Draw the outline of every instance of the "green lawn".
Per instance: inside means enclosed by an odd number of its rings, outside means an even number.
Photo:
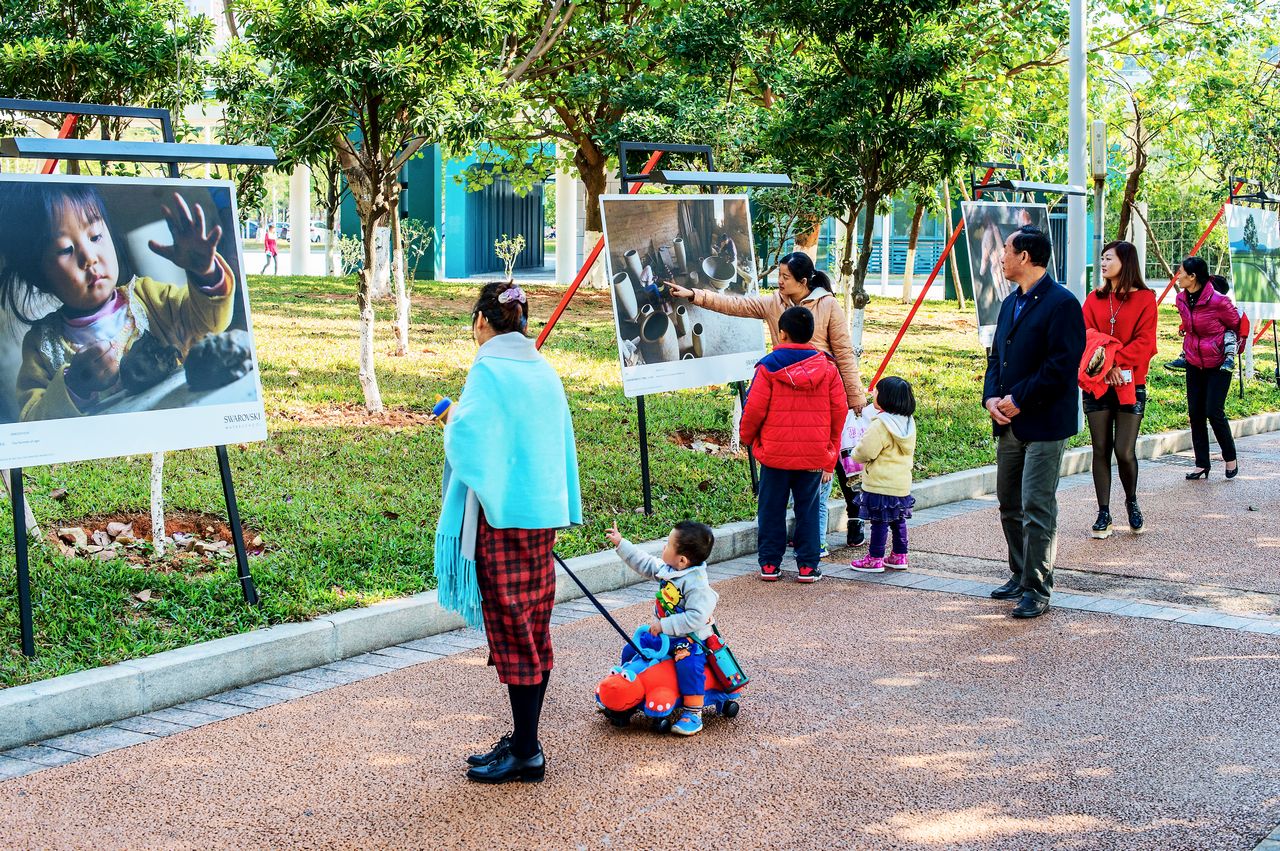
[[[29,663],[18,654],[18,616],[12,580],[0,600],[0,685],[17,684],[431,588],[431,543],[440,500],[441,431],[421,423],[437,394],[456,396],[473,353],[468,324],[474,286],[416,283],[411,355],[391,358],[390,304],[379,305],[378,376],[390,416],[384,420],[366,418],[357,379],[354,284],[330,279],[251,277],[251,297],[271,434],[269,442],[230,448],[242,516],[263,537],[267,551],[252,562],[263,602],[256,610],[242,606],[233,570],[169,564],[149,568],[65,558],[45,546],[33,549],[31,565],[39,658]],[[677,430],[727,437],[733,396],[726,387],[655,396],[647,401],[656,514],[647,518],[634,513],[641,501],[634,402],[623,398],[606,294],[592,290],[577,297],[544,349],[564,377],[578,432],[587,525],[563,534],[559,550],[569,556],[603,549],[603,530],[617,516],[626,535],[638,540],[660,537],[677,518],[694,517],[714,525],[755,515],[744,461],[688,452],[669,438]],[[950,304],[933,303],[923,309],[889,371],[913,382],[920,405],[916,474],[919,479],[992,462],[989,421],[978,404],[984,363],[971,316]],[[37,518],[47,530],[90,515],[147,510],[149,458],[135,457],[28,469],[26,487]],[[168,455],[166,492],[170,510],[224,511],[213,449]],[[1156,369],[1151,380],[1147,432],[1185,426],[1180,376]],[[869,310],[865,371],[870,375],[907,310],[895,302],[877,299]],[[1256,381],[1243,401],[1231,394],[1231,416],[1280,409],[1280,391]],[[561,290],[530,287],[534,317],[547,317]],[[1162,360],[1177,351],[1173,310],[1164,311]],[[1259,358],[1259,375],[1270,375],[1275,365],[1268,353]],[[12,554],[11,525],[6,521],[0,547]],[[132,596],[146,588],[153,592],[145,603]],[[50,496],[57,488],[68,491],[62,502]]]

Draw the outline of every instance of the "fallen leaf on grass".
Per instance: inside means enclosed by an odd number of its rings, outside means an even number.
[[[110,545],[111,541],[110,536],[104,530],[95,530],[92,535],[92,542],[100,547],[106,547]]]
[[[65,501],[68,495],[68,491],[64,488],[57,488],[50,492],[50,497],[56,501]]]
[[[387,510],[383,510],[382,514],[386,519],[393,520],[397,520],[400,516],[398,512]]]
[[[83,547],[87,545],[88,541],[88,536],[84,529],[80,527],[66,527],[58,530],[58,535],[61,540],[76,547]]]
[[[152,593],[151,589],[144,589],[143,591],[137,592],[133,595],[139,602],[149,602],[152,598]]]

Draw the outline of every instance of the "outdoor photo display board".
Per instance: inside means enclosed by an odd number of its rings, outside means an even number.
[[[962,204],[973,291],[981,342],[985,346],[991,345],[1003,301],[1016,288],[1016,284],[1005,278],[1002,265],[1003,245],[1008,236],[1020,227],[1031,225],[1049,234],[1049,211],[1045,204],[973,201]]]
[[[710,291],[727,296],[742,296],[756,291],[756,265],[747,196],[743,195],[608,195],[601,197],[607,273],[611,288],[624,391],[627,397],[751,379],[757,361],[764,356],[763,326],[759,319],[728,316],[696,306],[689,300],[672,297],[670,284]]]
[[[1228,204],[1226,219],[1231,262],[1232,296],[1240,310],[1248,314],[1252,321],[1280,318],[1280,239],[1280,215],[1276,211]]]
[[[0,175],[0,467],[11,468],[266,439],[264,406],[252,336],[233,185],[226,181],[69,176]]]

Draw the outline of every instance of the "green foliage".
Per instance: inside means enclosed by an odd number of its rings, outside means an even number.
[[[964,54],[946,27],[960,0],[921,0],[905,3],[894,0],[847,0],[815,6],[796,0],[777,0],[772,9],[778,20],[804,41],[805,49],[786,63],[776,88],[782,103],[769,114],[768,147],[806,185],[847,211],[847,221],[855,221],[860,210],[874,211],[880,203],[913,183],[932,184],[978,153],[974,129],[968,118],[970,100],[955,69]],[[856,308],[864,307],[867,298],[863,286],[870,253],[872,216],[866,217],[858,266],[851,271],[846,258],[845,277],[852,271]]]
[[[213,24],[207,17],[190,12],[182,0],[0,0],[0,91],[7,97],[167,108],[179,118],[183,107],[203,99],[205,66],[201,56],[212,40]],[[118,138],[124,123],[119,119],[85,119],[76,134],[84,138],[95,125],[104,126],[110,138]],[[46,120],[60,123],[62,116],[49,116]]]

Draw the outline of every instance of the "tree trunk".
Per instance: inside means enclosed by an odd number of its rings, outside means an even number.
[[[795,250],[807,254],[816,264],[818,245],[820,238],[823,222],[819,221],[811,230],[805,233],[797,235],[795,241]]]
[[[324,251],[324,262],[325,274],[340,277],[341,273],[337,253],[337,235],[336,231],[339,226],[339,209],[335,206],[326,209],[326,235]]]
[[[912,302],[912,292],[914,273],[914,268],[920,229],[925,207],[923,203],[917,202],[913,215],[910,231],[903,282],[902,303],[906,304]]]
[[[965,310],[965,296],[956,254],[954,244],[948,254],[948,258],[957,295],[958,306],[961,311]],[[954,222],[952,212],[952,198],[948,179],[944,177],[943,186],[946,232],[949,241],[954,231]]]
[[[391,276],[390,250],[389,239],[387,235],[389,228],[388,214],[384,212],[376,221],[373,231],[374,236],[373,255],[374,264],[371,277],[371,297],[375,299],[386,299],[392,295]]]
[[[880,197],[876,195],[866,195],[863,206],[869,214],[865,217],[859,254],[854,273],[852,301],[853,311],[850,334],[855,354],[860,358],[863,352],[863,333],[865,321],[865,308],[869,301],[869,297],[865,289],[865,283],[874,233],[875,219],[874,211],[877,209]]]
[[[167,536],[165,526],[165,518],[163,484],[164,452],[156,452],[151,455],[151,476],[150,483],[151,493],[150,508],[152,532],[152,539],[155,555],[164,556],[167,543]]]
[[[584,263],[602,236],[602,218],[599,198],[607,191],[607,157],[589,140],[580,144],[574,156],[574,162],[585,188],[585,217],[582,250]],[[591,269],[586,280],[593,287],[605,286],[604,264],[598,260]]]
[[[31,505],[29,500],[24,500],[24,515],[26,528],[29,539],[37,540],[41,540],[41,534],[32,510]],[[3,485],[6,491],[12,496],[12,482],[9,469],[0,469],[0,477],[3,481]]]
[[[1132,216],[1133,204],[1139,191],[1141,179],[1148,162],[1143,136],[1142,115],[1135,99],[1131,104],[1134,112],[1133,131],[1130,140],[1133,146],[1133,165],[1128,175],[1118,217],[1117,227],[1118,239],[1123,239],[1128,230]]]
[[[375,371],[374,347],[375,317],[372,294],[376,269],[376,229],[381,217],[370,214],[362,219],[365,254],[364,268],[360,272],[357,296],[357,304],[359,312],[359,380],[364,393],[366,409],[371,414],[381,413],[383,409]]]
[[[394,280],[396,304],[396,317],[394,327],[395,347],[394,356],[406,356],[408,349],[410,306],[410,300],[406,282],[405,255],[398,200],[392,203],[390,214],[391,228],[392,266]]]
[[[1117,233],[1122,235],[1127,233],[1132,216],[1133,206],[1140,187],[1141,179],[1146,166],[1146,155],[1135,152],[1135,159],[1134,166],[1127,178],[1118,218]],[[1124,238],[1121,236],[1116,239]]]

